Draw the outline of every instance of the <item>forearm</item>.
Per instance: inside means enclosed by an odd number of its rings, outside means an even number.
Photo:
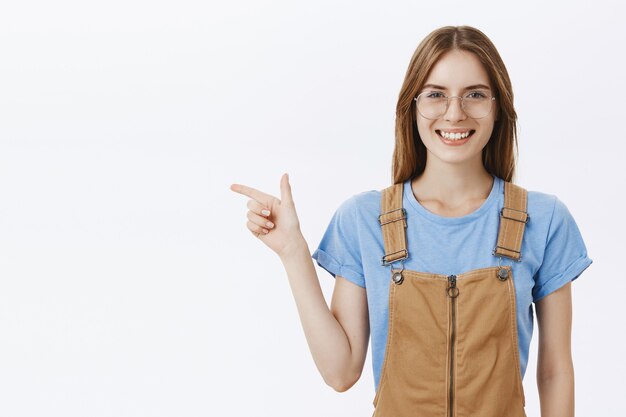
[[[359,375],[351,375],[353,367],[352,362],[351,348],[345,332],[330,310],[325,300],[307,243],[303,238],[301,243],[288,254],[281,257],[295,301],[307,342],[317,368],[328,385],[339,391],[346,390]]]
[[[543,376],[537,375],[537,382],[540,399],[542,417],[574,417],[574,374],[573,367],[569,367],[550,375]]]

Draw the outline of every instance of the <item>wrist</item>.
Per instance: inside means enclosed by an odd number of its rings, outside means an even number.
[[[308,246],[306,241],[302,235],[300,235],[287,244],[279,254],[280,259],[283,261],[288,260],[304,252],[308,252]]]

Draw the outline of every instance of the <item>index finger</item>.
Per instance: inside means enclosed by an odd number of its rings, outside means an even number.
[[[254,188],[246,186],[242,184],[231,184],[230,188],[231,190],[241,194],[252,198],[256,200],[262,204],[267,206],[274,197],[258,190]]]

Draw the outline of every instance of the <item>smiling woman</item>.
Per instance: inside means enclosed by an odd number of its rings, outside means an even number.
[[[495,121],[494,100],[488,74],[479,60],[473,53],[461,50],[453,50],[444,54],[431,69],[425,85],[415,99],[417,112],[416,116],[419,135],[428,152],[432,164],[437,163],[433,158],[447,160],[448,162],[459,161],[479,167],[482,165],[482,150],[490,139]],[[458,147],[466,144],[462,149],[455,148],[452,153],[448,147]]]
[[[466,26],[456,27],[445,27],[432,32],[418,46],[411,60],[400,92],[396,110],[396,145],[392,166],[394,182],[410,177],[419,177],[426,167],[427,153],[439,155],[451,146],[456,146],[468,143],[469,150],[463,149],[464,155],[473,154],[473,166],[485,164],[486,170],[507,181],[513,181],[515,173],[514,151],[517,147],[516,114],[514,107],[512,86],[505,65],[492,42],[479,30]],[[452,143],[454,138],[440,132],[458,133],[474,129],[479,134],[471,140]],[[464,158],[464,156],[447,155],[453,158]],[[478,148],[480,155],[475,154]]]
[[[532,303],[536,304],[540,333],[538,373],[542,407],[554,415],[573,415],[573,377],[570,343],[571,302],[570,285],[591,263],[580,232],[567,208],[556,196],[526,189],[512,182],[515,174],[516,120],[511,83],[498,51],[484,33],[469,26],[447,26],[433,31],[419,44],[411,60],[397,101],[395,146],[392,164],[393,184],[383,189],[362,192],[345,201],[337,210],[313,256],[301,232],[287,175],[281,179],[281,200],[237,183],[230,188],[249,197],[248,229],[279,255],[287,273],[313,358],[326,383],[338,391],[346,391],[361,377],[370,335],[375,388],[374,417],[437,416],[525,417],[525,396],[522,381],[528,363],[529,347],[533,329]],[[310,256],[336,279],[331,306],[327,308]]]

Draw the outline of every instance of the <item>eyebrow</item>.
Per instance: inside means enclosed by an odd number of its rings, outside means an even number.
[[[485,89],[490,90],[490,87],[487,86],[483,84],[476,84],[467,87],[466,86],[464,90],[478,89]],[[443,90],[446,90],[446,87],[441,86],[432,84],[427,84],[422,87],[423,89],[427,88],[431,88]]]

